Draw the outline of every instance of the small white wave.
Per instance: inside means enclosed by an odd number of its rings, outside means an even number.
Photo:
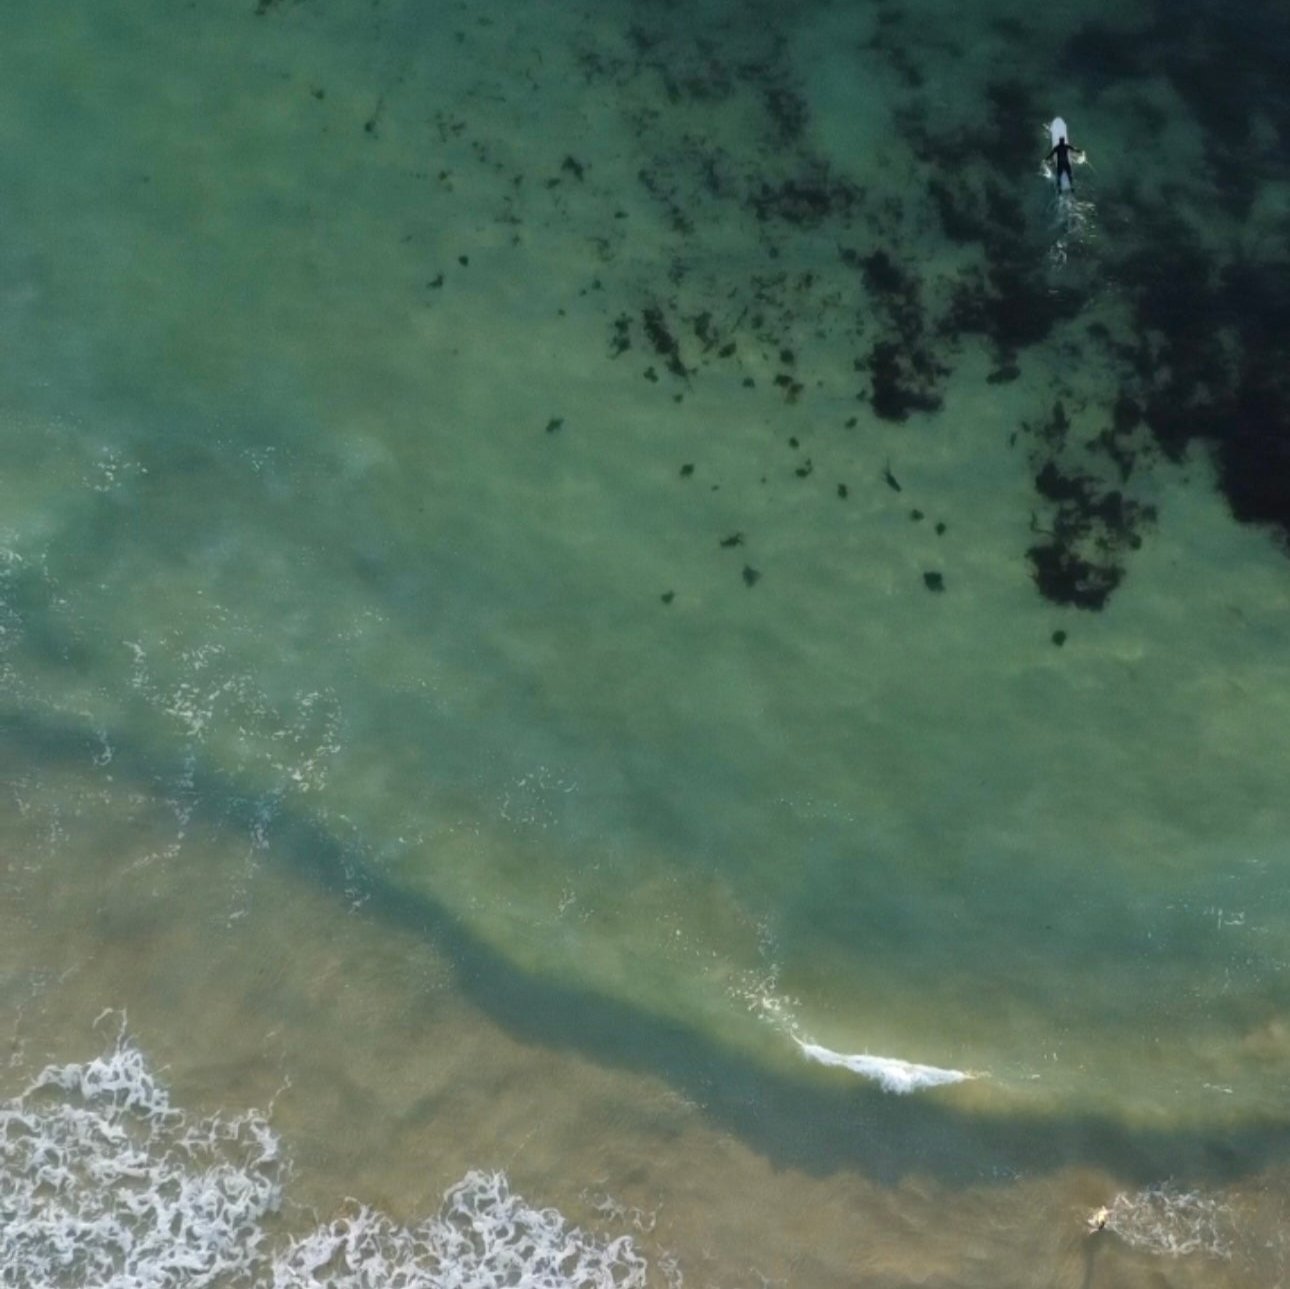
[[[865,1054],[843,1054],[794,1036],[794,1040],[807,1058],[824,1065],[842,1067],[877,1083],[886,1091],[901,1095],[936,1086],[958,1083],[977,1077],[967,1072],[919,1064],[899,1059]]]

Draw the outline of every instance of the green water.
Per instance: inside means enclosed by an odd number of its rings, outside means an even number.
[[[1233,523],[1202,456],[1139,466],[1134,485],[1160,514],[1107,610],[1093,614],[1045,603],[1029,575],[1033,466],[1010,434],[1064,398],[1078,433],[1096,434],[1116,394],[1104,368],[1073,358],[1089,318],[1125,324],[1113,282],[1024,359],[1023,380],[990,386],[985,344],[959,344],[939,413],[883,422],[860,400],[853,358],[873,302],[838,270],[833,228],[775,235],[713,187],[694,196],[700,226],[680,234],[637,178],[705,138],[725,176],[789,163],[755,132],[757,98],[744,88],[669,104],[658,64],[630,73],[626,13],[283,2],[195,10],[13,7],[3,98],[0,403],[4,741],[14,800],[64,801],[86,838],[168,875],[151,917],[182,923],[189,870],[220,912],[197,938],[218,945],[265,880],[298,882],[390,944],[431,943],[477,1025],[670,1087],[772,1160],[797,1131],[822,1146],[839,1105],[877,1116],[891,1174],[915,1169],[924,1132],[945,1175],[962,1173],[998,1131],[1011,1167],[1124,1166],[1140,1183],[1210,1164],[1208,1142],[1236,1143],[1224,1174],[1271,1166],[1280,1153],[1290,909],[1281,875],[1290,720],[1286,557],[1265,533]],[[858,93],[848,62],[874,17],[822,9],[767,32],[712,11],[691,21],[732,63],[770,54],[807,80],[811,146],[865,187],[867,204],[844,236],[917,265],[929,301],[966,256],[927,224],[925,194],[883,124],[908,87]],[[673,377],[639,319],[659,304],[694,362],[701,309],[729,328],[758,303],[760,274],[794,310],[776,324],[804,393],[790,401],[773,381],[787,361],[748,324],[734,360]],[[977,1077],[900,1108],[850,1074],[809,1064],[792,1039],[961,1070]],[[1115,218],[1114,112],[1088,103],[1082,135],[1102,139],[1100,245],[1133,236]],[[932,51],[920,91],[952,115],[978,107],[989,59],[958,76]],[[69,864],[51,833],[14,835],[15,872]],[[205,948],[170,1000],[219,998]],[[54,905],[14,915],[55,942],[81,933]],[[828,1167],[863,1171],[867,1128],[845,1131]],[[1023,175],[1037,257],[1051,241],[1038,179]],[[613,357],[614,320],[627,314],[633,348]],[[227,995],[226,1033],[257,991]],[[1099,275],[1096,241],[1069,272]],[[641,18],[660,41],[681,18]],[[312,1022],[283,1009],[304,1046]]]

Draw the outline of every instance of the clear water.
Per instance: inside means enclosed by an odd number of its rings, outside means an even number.
[[[4,1076],[8,1219],[2,1284],[788,1284],[1275,1283],[1284,1273],[1286,994],[1290,567],[1273,533],[1235,522],[1201,446],[1169,460],[1139,427],[1127,493],[1156,514],[1118,554],[1125,578],[1098,613],[1040,596],[1026,553],[1052,518],[1034,487],[1055,402],[1069,422],[1064,469],[1107,470],[1089,442],[1109,425],[1141,327],[1128,264],[1177,264],[1159,221],[1163,201],[1213,267],[1276,261],[1287,212],[1283,101],[1271,96],[1235,142],[1204,114],[1151,10],[1042,16],[1006,3],[970,18],[936,6],[572,6],[303,0],[61,9],[11,4],[0,98],[0,435],[0,740],[4,785],[0,998],[12,1044]],[[972,327],[951,328],[957,283],[981,280],[982,243],[953,235],[944,184],[1016,211],[1010,254],[1033,268],[1009,355]],[[930,355],[935,408],[881,416],[868,354],[887,336]],[[1221,102],[1238,39],[1224,14],[1193,7],[1177,20]],[[1088,154],[1074,203],[1056,201],[1037,164],[1058,111]],[[1238,154],[1257,178],[1240,213],[1218,180]],[[1272,57],[1284,32],[1260,10],[1243,38]],[[110,1182],[138,1156],[140,1200],[127,1214]],[[885,290],[875,252],[900,270]]]

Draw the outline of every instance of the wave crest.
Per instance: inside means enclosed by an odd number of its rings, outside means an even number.
[[[843,1054],[818,1044],[811,1043],[795,1036],[794,1040],[807,1058],[824,1065],[842,1067],[879,1084],[885,1091],[901,1095],[936,1086],[958,1083],[976,1077],[968,1072],[925,1065],[894,1058],[861,1054]]]

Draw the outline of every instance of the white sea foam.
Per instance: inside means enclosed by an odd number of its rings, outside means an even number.
[[[533,1209],[511,1192],[504,1174],[472,1172],[446,1193],[440,1214],[413,1228],[401,1226],[379,1212],[361,1206],[297,1241],[273,1264],[272,1289],[372,1289],[394,1285],[402,1289],[606,1289],[646,1289],[649,1267],[627,1235],[604,1243],[569,1225],[557,1209]]]
[[[1199,1192],[1182,1191],[1162,1183],[1129,1195],[1119,1193],[1108,1207],[1106,1226],[1129,1244],[1156,1254],[1174,1256],[1201,1254],[1223,1259],[1230,1258],[1234,1233],[1232,1219],[1225,1203]]]
[[[976,1077],[971,1073],[909,1062],[901,1059],[863,1054],[844,1054],[794,1036],[794,1040],[808,1058],[824,1065],[841,1067],[874,1081],[890,1093],[905,1094],[931,1087],[961,1082]]]
[[[202,1286],[245,1278],[258,1263],[263,1234],[260,1220],[279,1202],[280,1164],[276,1138],[257,1113],[197,1120],[175,1109],[136,1048],[122,1042],[106,1056],[81,1065],[50,1066],[41,1073],[21,1097],[0,1106],[0,1284],[7,1286],[100,1286],[104,1289],[152,1289],[175,1285]]]
[[[85,1063],[47,1067],[17,1099],[0,1104],[0,1287],[52,1289],[164,1289],[227,1286],[266,1289],[643,1289],[651,1283],[649,1266],[628,1235],[606,1240],[572,1226],[558,1210],[533,1208],[514,1194],[502,1173],[471,1172],[446,1193],[439,1213],[414,1227],[402,1226],[378,1211],[351,1201],[342,1214],[304,1235],[272,1247],[265,1219],[281,1205],[289,1170],[267,1118],[258,1112],[198,1118],[177,1109],[137,1048],[122,1039],[106,1056]],[[680,1284],[679,1273],[661,1265],[668,1284]]]

